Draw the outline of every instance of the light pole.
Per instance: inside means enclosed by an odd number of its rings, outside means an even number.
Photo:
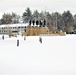
[[[45,14],[46,26],[47,28],[47,17],[46,6],[45,8]]]

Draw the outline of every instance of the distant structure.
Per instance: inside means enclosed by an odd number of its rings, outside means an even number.
[[[49,31],[49,29],[46,24],[46,20],[45,19],[43,20],[30,20],[29,23],[24,24],[26,23],[12,24],[4,25],[0,25],[0,34],[8,34],[10,36],[16,36],[20,34],[23,36],[30,36],[43,35],[53,34],[58,35],[64,35],[66,34],[62,32],[57,30],[53,31]],[[10,27],[7,27],[8,26]]]
[[[21,33],[25,31],[26,31],[26,27],[28,26],[28,22],[27,24],[10,24],[4,25],[0,25],[0,34],[6,34],[15,35],[19,34],[20,31]],[[8,28],[8,26],[9,26],[9,27]]]
[[[57,35],[65,35],[65,33],[61,31],[56,30],[54,31],[49,31],[49,29],[46,24],[47,24],[45,19],[43,20],[31,20],[31,27],[26,27],[26,32],[23,32],[22,35],[25,36],[26,35],[27,36],[31,36],[44,35],[52,35],[50,34],[54,35],[52,34]],[[30,26],[30,22],[29,20],[29,24]]]

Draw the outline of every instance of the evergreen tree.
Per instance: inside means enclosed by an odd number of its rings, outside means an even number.
[[[4,24],[10,24],[12,22],[12,18],[11,14],[7,13],[7,14],[4,13],[1,19],[1,23]]]
[[[74,20],[72,14],[70,13],[70,11],[65,12],[62,14],[62,19],[63,19],[63,27],[64,27],[64,31],[66,31],[66,32],[71,32],[73,29],[71,29],[73,26],[74,25]],[[70,29],[71,29],[71,30]]]
[[[57,27],[56,26],[57,30],[62,30],[62,24],[63,26],[62,21],[62,16],[59,12],[55,12],[54,15],[55,24]]]
[[[39,13],[39,20],[44,20],[45,16],[43,11]]]
[[[58,29],[58,12],[54,12],[56,13],[52,13],[51,23],[51,27],[53,31]]]
[[[33,14],[33,18],[36,19],[40,18],[39,17],[39,13],[38,10],[35,10]]]
[[[20,16],[13,12],[12,13],[12,23],[13,23],[16,24],[14,23],[19,23],[20,17]]]
[[[76,30],[76,13],[74,16],[74,30]]]
[[[26,23],[27,22],[32,18],[32,14],[30,8],[28,7],[23,14],[22,18],[23,16],[23,21]]]
[[[45,24],[48,25],[49,25],[51,20],[51,14],[49,12],[45,12],[45,19],[47,23]]]

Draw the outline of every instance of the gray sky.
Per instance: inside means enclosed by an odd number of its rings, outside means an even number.
[[[61,13],[64,11],[70,10],[73,15],[76,13],[76,0],[0,0],[0,17],[4,12],[7,13],[16,12],[16,13],[21,15],[25,10],[27,7],[31,7],[30,8],[32,11],[36,9],[40,11],[44,10],[42,11],[45,11],[45,8],[47,12],[48,11],[51,13],[57,11]]]

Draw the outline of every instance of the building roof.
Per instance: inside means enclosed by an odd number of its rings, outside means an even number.
[[[24,24],[24,23],[20,24],[8,24],[0,25],[0,28],[10,26],[8,27],[12,27],[23,26],[28,26],[28,23]]]
[[[18,24],[8,24],[0,25],[0,28],[5,27],[15,27],[24,26],[28,26],[30,24],[26,23],[21,23],[23,24],[20,23]],[[34,26],[38,26],[40,25],[36,25],[36,23]],[[33,25],[32,23],[31,25],[32,27]]]

